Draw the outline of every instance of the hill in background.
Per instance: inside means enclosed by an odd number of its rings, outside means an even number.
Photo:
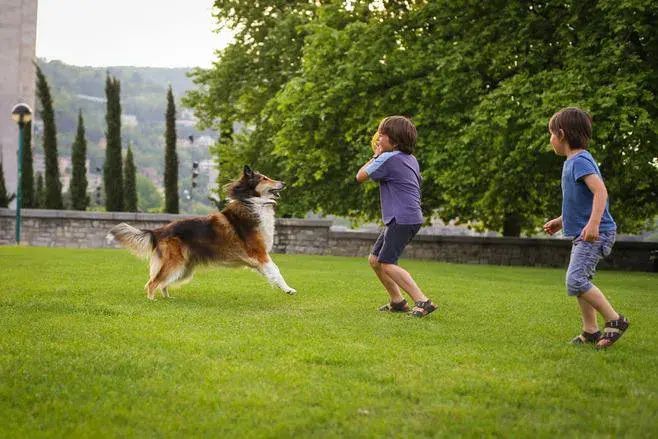
[[[108,73],[121,81],[122,135],[124,149],[131,144],[138,173],[148,178],[159,188],[163,186],[165,113],[167,87],[171,85],[176,101],[180,191],[188,189],[198,203],[207,204],[208,186],[213,187],[216,174],[213,168],[208,148],[218,137],[213,131],[197,131],[191,111],[183,108],[180,102],[181,97],[195,85],[187,76],[189,68],[107,67],[84,67],[68,65],[60,61],[47,61],[39,58],[38,63],[48,80],[53,98],[58,136],[58,150],[64,190],[68,190],[68,177],[70,173],[70,153],[77,126],[77,114],[81,109],[84,117],[88,146],[90,192],[101,178],[98,170],[102,169],[105,156],[105,82]],[[35,169],[43,169],[43,154],[40,125],[37,117],[33,146],[35,154]],[[198,188],[191,190],[191,171],[194,160],[202,163]],[[188,211],[196,209],[188,204]]]

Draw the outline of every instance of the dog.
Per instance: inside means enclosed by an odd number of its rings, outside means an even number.
[[[176,283],[181,283],[190,279],[196,266],[201,265],[246,266],[254,269],[266,277],[269,282],[290,295],[297,291],[288,285],[270,256],[274,238],[274,209],[280,196],[279,192],[285,188],[284,184],[252,170],[249,166],[245,165],[241,177],[227,185],[229,201],[222,211],[205,216],[175,221],[154,230],[140,230],[125,223],[113,227],[107,235],[108,242],[116,241],[139,257],[150,259],[150,276],[145,288],[148,299],[155,300],[156,290],[160,289],[163,298],[169,298],[168,287]]]

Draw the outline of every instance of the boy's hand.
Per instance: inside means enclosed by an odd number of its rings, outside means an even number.
[[[599,224],[597,223],[588,222],[581,232],[580,237],[585,241],[596,241],[599,236]]]
[[[379,144],[376,145],[374,152],[374,156],[377,157],[382,154],[383,151],[381,145]]]
[[[552,220],[551,220],[544,224],[543,228],[545,232],[549,234],[550,235],[552,235],[562,229],[562,222],[561,218],[556,218]]]

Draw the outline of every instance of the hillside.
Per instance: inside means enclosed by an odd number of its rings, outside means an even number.
[[[38,63],[49,83],[53,97],[58,138],[58,152],[62,163],[64,188],[68,187],[67,164],[76,128],[78,111],[82,110],[87,135],[90,181],[101,178],[96,169],[102,169],[104,158],[105,106],[105,82],[107,74],[117,77],[121,81],[122,133],[124,148],[131,144],[139,173],[153,181],[156,186],[161,187],[164,157],[164,119],[167,89],[170,84],[176,99],[180,189],[190,188],[190,179],[193,160],[204,163],[194,199],[206,203],[208,182],[214,180],[208,168],[210,156],[208,148],[216,138],[216,133],[209,131],[197,131],[191,112],[181,107],[180,100],[186,91],[195,86],[187,76],[189,69],[181,68],[109,67],[84,67],[68,65],[60,61],[47,61],[39,59]],[[35,165],[39,170],[42,153],[37,103],[37,122],[35,126]]]

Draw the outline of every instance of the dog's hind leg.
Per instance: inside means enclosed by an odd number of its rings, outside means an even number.
[[[158,283],[160,283],[155,280],[162,267],[162,261],[155,252],[151,258],[150,262],[149,273],[149,280],[144,287],[147,292],[147,296],[149,300],[155,300],[155,292],[158,287]]]
[[[275,285],[288,294],[295,294],[297,291],[288,285],[281,274],[279,269],[275,263],[270,259],[264,264],[257,266],[258,271],[262,274],[267,278],[269,282]]]

